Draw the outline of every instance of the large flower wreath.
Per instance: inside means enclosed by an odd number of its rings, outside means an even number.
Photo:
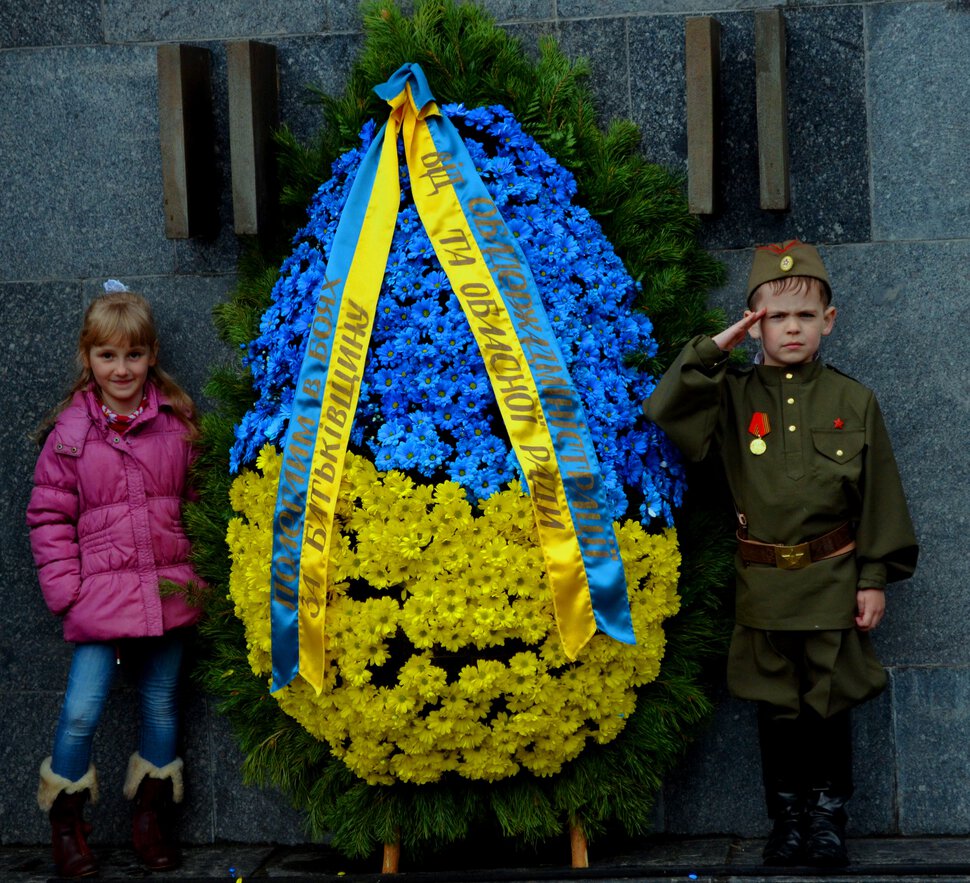
[[[484,365],[466,320],[405,188],[361,390],[353,437],[363,454],[349,455],[341,491],[342,540],[331,549],[332,596],[327,601],[327,679],[321,696],[300,680],[275,695],[282,706],[369,784],[435,782],[448,770],[473,779],[496,780],[519,772],[557,773],[589,740],[613,740],[635,708],[635,690],[658,676],[664,645],[662,621],[680,607],[676,590],[679,556],[673,531],[649,535],[642,524],[669,514],[682,492],[676,455],[664,437],[637,415],[652,380],[623,361],[627,352],[655,350],[647,317],[631,311],[636,286],[587,210],[572,204],[576,183],[501,107],[468,109],[452,105],[442,111],[470,134],[464,139],[483,181],[523,248],[586,412],[604,477],[610,515],[623,523],[618,533],[638,643],[633,648],[601,636],[571,665],[561,648],[523,473],[504,432]],[[271,673],[269,595],[273,511],[280,468],[279,447],[339,216],[375,127],[367,124],[361,148],[344,154],[310,205],[310,218],[273,291],[273,301],[246,356],[260,398],[238,425],[230,462],[261,467],[258,475],[246,467],[232,486],[232,506],[244,516],[230,523],[229,544],[234,564],[230,584],[237,614],[246,623],[251,665],[258,675]]]
[[[202,678],[237,724],[253,779],[281,784],[309,811],[310,830],[332,832],[336,846],[360,855],[399,827],[406,843],[442,843],[467,834],[469,821],[492,813],[506,833],[540,838],[569,820],[594,831],[612,818],[637,831],[647,823],[653,787],[709,706],[696,680],[697,657],[709,650],[717,631],[699,594],[718,578],[717,567],[678,588],[680,554],[672,519],[684,491],[683,474],[665,439],[640,417],[640,405],[654,381],[639,367],[657,355],[650,319],[635,307],[649,298],[658,276],[636,283],[592,214],[577,201],[577,179],[524,131],[511,111],[497,105],[471,107],[477,94],[467,94],[468,104],[446,104],[442,110],[459,128],[483,182],[524,251],[588,418],[624,563],[637,644],[631,647],[597,634],[573,663],[566,658],[558,636],[530,503],[476,345],[409,197],[406,180],[343,477],[337,514],[341,537],[331,547],[324,691],[319,696],[299,678],[270,697],[269,567],[281,447],[316,298],[339,216],[375,124],[364,123],[357,145],[337,156],[328,179],[309,200],[309,218],[275,277],[270,302],[262,307],[245,285],[221,318],[227,335],[243,344],[254,397],[224,373],[211,385],[223,401],[249,402],[228,440],[222,416],[208,420],[202,471],[223,461],[218,446],[230,448],[232,515],[193,519],[210,578],[223,579],[214,532],[222,522],[231,557],[231,611],[218,608],[206,628],[214,649]],[[549,77],[569,100],[589,102],[575,74],[549,44],[537,69],[509,50],[510,41],[473,7],[421,2],[411,23],[384,1],[366,17],[369,45],[354,76],[358,86],[368,65],[387,71],[401,51],[449,68],[441,46],[425,47],[450,26],[478,31],[477,52],[502,51],[501,61],[539,76],[534,92],[540,97]],[[713,281],[717,274],[688,242],[680,268],[665,270],[671,288],[684,288],[690,274]],[[209,474],[206,494],[226,493],[225,483]],[[241,649],[252,675],[237,671]],[[579,152],[554,136],[561,153]],[[661,202],[675,189],[665,177]],[[294,771],[294,760],[308,768],[303,778]]]

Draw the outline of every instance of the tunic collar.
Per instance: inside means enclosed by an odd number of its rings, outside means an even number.
[[[768,386],[779,386],[785,383],[808,383],[818,378],[826,367],[821,360],[817,359],[808,363],[782,367],[759,365],[755,365],[754,369],[761,382]]]

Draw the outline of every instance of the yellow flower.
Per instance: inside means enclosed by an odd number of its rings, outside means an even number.
[[[596,634],[574,663],[566,659],[559,637],[530,501],[516,486],[481,502],[481,514],[474,514],[462,488],[453,482],[425,486],[398,472],[380,473],[368,460],[348,452],[341,484],[336,531],[331,541],[326,616],[324,690],[319,696],[300,678],[272,695],[284,710],[329,747],[356,775],[371,784],[431,783],[450,771],[473,780],[496,781],[525,769],[538,776],[555,775],[590,742],[605,743],[619,735],[636,706],[636,688],[657,677],[664,648],[663,620],[678,611],[677,583],[680,560],[674,531],[649,536],[636,521],[616,525],[638,645],[628,646]],[[239,516],[229,521],[226,538],[232,560],[229,592],[237,615],[244,622],[250,666],[269,685],[271,654],[269,587],[273,523],[281,457],[272,446],[265,446],[256,461],[259,471],[243,470],[232,484],[229,501]]]
[[[433,489],[433,498],[436,505],[441,506],[445,506],[457,504],[463,504],[467,507],[467,500],[465,491],[461,485],[453,481],[447,481],[438,484]]]

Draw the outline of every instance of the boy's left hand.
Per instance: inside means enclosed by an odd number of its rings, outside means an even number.
[[[861,631],[866,632],[873,630],[880,624],[885,612],[885,592],[881,589],[858,589],[857,594],[857,614],[855,618],[857,628]]]

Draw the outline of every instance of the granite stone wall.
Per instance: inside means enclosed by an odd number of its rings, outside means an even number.
[[[555,34],[570,55],[588,55],[605,120],[625,115],[641,125],[645,155],[676,170],[686,171],[684,19],[713,13],[722,25],[722,78],[718,213],[702,223],[702,240],[728,267],[728,283],[711,300],[737,315],[751,244],[794,237],[821,243],[834,283],[840,316],[824,357],[876,389],[887,417],[922,546],[918,576],[890,592],[888,618],[874,639],[891,676],[889,690],[855,716],[857,795],[851,824],[856,833],[970,833],[970,765],[966,761],[970,706],[968,503],[967,337],[959,320],[970,310],[970,186],[967,170],[970,8],[965,1],[790,0],[786,3],[792,210],[777,214],[758,209],[753,13],[769,0],[488,0],[486,7],[530,48],[542,34]],[[36,588],[23,518],[36,451],[27,435],[71,378],[74,336],[84,306],[107,277],[119,277],[155,303],[168,366],[199,400],[208,368],[229,355],[212,330],[208,311],[233,288],[239,245],[231,229],[225,42],[244,37],[270,41],[279,49],[283,117],[302,138],[315,132],[320,115],[306,100],[308,84],[339,91],[362,38],[354,0],[79,0],[0,4],[0,430],[0,574],[0,757],[0,843],[42,843],[49,835],[34,799],[38,763],[49,751],[70,653]],[[180,41],[211,48],[221,193],[221,230],[212,240],[164,238],[155,59],[157,45]],[[242,785],[239,750],[207,697],[187,683],[183,711],[188,799],[181,827],[186,841],[302,842],[300,818],[279,794]],[[678,834],[764,832],[752,708],[722,696],[715,719],[665,786],[657,816],[660,828]],[[103,792],[94,842],[119,842],[126,838],[127,812],[119,793],[127,756],[135,748],[136,692],[123,681],[114,692],[95,745]]]

